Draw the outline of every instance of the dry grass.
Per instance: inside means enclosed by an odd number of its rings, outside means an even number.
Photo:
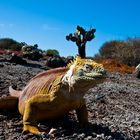
[[[120,63],[115,60],[111,59],[108,59],[104,60],[100,60],[99,62],[103,64],[106,69],[111,72],[115,72],[126,73],[130,74],[134,72],[135,68],[136,67],[131,67],[127,65],[123,64]]]

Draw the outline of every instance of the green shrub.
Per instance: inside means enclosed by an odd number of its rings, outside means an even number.
[[[42,50],[38,49],[37,47],[38,47],[36,43],[34,46],[28,45],[24,45],[22,48],[23,57],[26,58],[33,60],[40,60],[38,59],[42,58]]]
[[[59,51],[55,49],[49,49],[45,52],[47,56],[59,56]]]

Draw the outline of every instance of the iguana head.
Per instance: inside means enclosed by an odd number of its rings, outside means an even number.
[[[66,74],[63,78],[62,80],[64,83],[68,83],[70,87],[74,87],[72,86],[79,84],[79,89],[82,86],[87,86],[87,87],[95,85],[99,83],[103,82],[106,76],[106,71],[103,66],[102,64],[99,64],[94,61],[90,59],[82,59],[79,57],[77,57],[72,63],[68,65],[69,70],[68,70]]]

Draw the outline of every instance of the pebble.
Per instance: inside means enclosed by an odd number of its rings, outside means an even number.
[[[85,139],[88,140],[92,140],[94,138],[91,136],[89,136]]]
[[[140,140],[140,136],[135,136],[135,140]]]
[[[4,65],[2,64],[0,64],[0,67],[4,67]]]
[[[85,134],[83,133],[82,133],[78,135],[78,138],[83,138],[81,139],[85,138]]]
[[[98,135],[94,132],[92,134],[93,139],[94,138]]]
[[[0,140],[5,140],[5,137],[4,136],[0,136]]]
[[[107,139],[108,140],[112,140],[112,136],[108,136]]]
[[[73,137],[77,137],[77,135],[79,134],[75,133],[74,132]]]

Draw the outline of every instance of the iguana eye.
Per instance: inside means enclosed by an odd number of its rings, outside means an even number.
[[[87,64],[85,64],[83,69],[84,71],[89,72],[93,69],[91,65]]]

